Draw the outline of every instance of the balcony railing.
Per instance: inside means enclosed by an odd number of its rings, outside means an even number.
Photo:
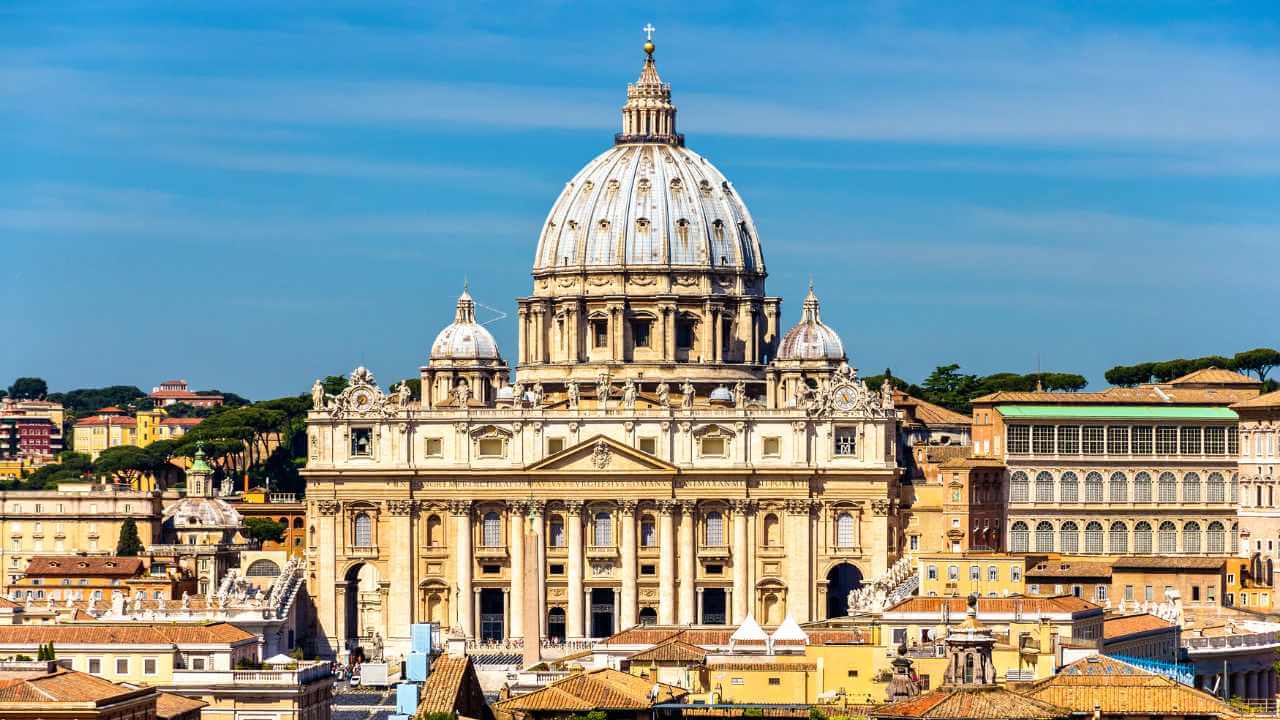
[[[1272,646],[1280,646],[1280,631],[1267,632],[1244,635],[1230,635],[1211,637],[1182,637],[1182,644],[1189,652],[1227,650],[1237,648],[1252,648]]]
[[[278,686],[299,686],[331,675],[329,663],[312,663],[303,665],[295,669],[223,670],[197,670],[175,669],[173,673],[173,685],[181,687],[216,685],[223,686],[227,685]]]

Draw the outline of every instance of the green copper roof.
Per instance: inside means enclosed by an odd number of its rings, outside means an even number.
[[[998,411],[1007,418],[1123,419],[1146,420],[1178,419],[1187,420],[1238,420],[1238,414],[1227,407],[1161,405],[1157,406],[1129,405],[1082,405],[1078,406],[1062,405],[1000,405]]]
[[[203,442],[197,442],[197,450],[194,456],[192,465],[188,471],[189,474],[201,473],[207,475],[213,473],[212,469],[205,460],[205,454],[203,450]]]

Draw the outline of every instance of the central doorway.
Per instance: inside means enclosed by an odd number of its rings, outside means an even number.
[[[480,591],[480,640],[488,642],[501,642],[504,638],[504,594],[501,589],[491,588],[485,588]]]
[[[847,563],[840,563],[831,569],[827,575],[828,586],[827,597],[827,618],[843,617],[848,615],[848,594],[853,590],[860,588],[863,584],[861,571],[854,565]]]
[[[722,588],[705,588],[702,592],[703,602],[701,623],[707,625],[727,625],[727,603],[726,590]]]
[[[614,633],[614,598],[615,594],[612,588],[592,588],[590,595],[591,638],[602,638],[610,636]]]

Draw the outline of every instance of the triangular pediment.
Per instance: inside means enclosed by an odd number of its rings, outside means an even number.
[[[624,474],[647,473],[672,474],[678,472],[678,468],[658,458],[602,435],[597,435],[525,467],[527,471],[546,473],[591,473]]]

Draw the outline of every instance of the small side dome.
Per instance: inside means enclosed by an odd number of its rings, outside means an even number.
[[[777,361],[812,361],[819,360],[840,361],[846,359],[843,344],[838,334],[820,320],[819,302],[811,284],[804,302],[802,320],[786,332],[779,345]]]
[[[714,403],[727,403],[732,404],[734,401],[733,394],[729,389],[722,385],[717,387],[710,392],[709,400]]]
[[[455,321],[440,332],[433,343],[430,355],[430,360],[501,360],[497,344],[490,332],[475,321],[475,303],[465,287],[457,302],[455,317]]]
[[[503,385],[497,389],[495,396],[495,401],[500,404],[505,403],[510,403],[514,402],[514,390],[512,386],[508,385]]]

